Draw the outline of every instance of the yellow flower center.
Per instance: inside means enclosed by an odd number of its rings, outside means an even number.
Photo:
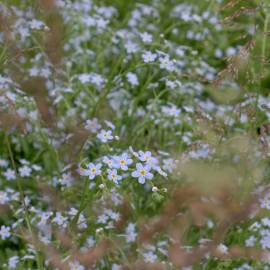
[[[141,176],[145,176],[146,172],[144,169],[142,170],[140,170],[140,174]]]
[[[120,160],[120,164],[123,165],[125,165],[126,161],[125,163],[125,160]]]

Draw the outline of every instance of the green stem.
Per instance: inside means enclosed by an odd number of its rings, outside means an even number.
[[[266,47],[267,37],[268,27],[270,16],[268,12],[266,15],[266,16],[264,24],[263,36],[262,51],[262,57],[263,65],[265,60],[266,54]]]
[[[15,162],[12,151],[10,143],[7,135],[6,134],[5,139],[8,150],[9,157],[13,168],[16,174],[16,181],[17,185],[20,195],[20,199],[22,203],[24,210],[25,218],[28,230],[29,230],[33,243],[35,240],[35,239],[32,226],[31,225],[29,214],[27,206],[25,202],[25,195],[21,184],[20,179]],[[36,259],[37,265],[39,270],[41,270],[43,269],[42,262],[41,257],[40,259],[39,251],[37,251]]]
[[[261,90],[262,92],[262,79],[264,71],[264,67],[266,55],[266,48],[267,38],[268,26],[270,18],[270,14],[266,12],[266,17],[264,22],[263,35],[262,43],[261,56],[260,74],[260,82],[259,84],[260,91],[259,91],[257,91],[256,99],[256,103],[255,105],[256,109],[255,116],[255,128],[254,130],[256,131],[258,120],[258,108],[259,98],[260,92]]]
[[[89,187],[90,182],[88,178],[86,178],[84,184],[83,191],[80,203],[79,209],[77,213],[74,217],[72,221],[71,222],[71,229],[75,229],[75,225],[76,226],[80,215],[84,209],[85,207],[86,197]]]

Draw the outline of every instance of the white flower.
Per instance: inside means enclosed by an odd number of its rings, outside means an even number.
[[[114,182],[114,183],[118,183],[122,178],[122,176],[118,175],[117,170],[115,169],[109,169],[107,170],[108,174],[108,179]]]
[[[112,168],[114,164],[114,160],[113,159],[106,156],[104,156],[102,161],[110,168]]]
[[[103,18],[100,18],[96,20],[97,28],[100,29],[105,29],[107,25],[109,22],[108,20],[104,20]]]
[[[119,265],[114,263],[112,265],[112,270],[120,270],[123,268]]]
[[[109,141],[113,140],[112,132],[111,130],[105,131],[107,130],[101,130],[101,131],[97,136],[98,140],[99,138],[101,142],[105,143]]]
[[[65,228],[67,225],[67,217],[61,216],[63,215],[59,212],[57,212],[55,217],[54,217],[52,221],[59,225],[59,226],[63,226]]]
[[[153,251],[149,251],[143,254],[144,260],[146,263],[152,263],[156,262],[157,258],[157,255],[152,252]]]
[[[101,125],[99,124],[97,119],[95,118],[88,120],[86,122],[85,128],[90,131],[90,132],[95,133],[101,128]]]
[[[7,167],[8,165],[8,161],[4,159],[0,159],[0,167]]]
[[[8,265],[9,269],[15,269],[19,261],[19,257],[17,256],[13,256],[11,257],[10,257],[8,261]]]
[[[130,222],[125,231],[126,237],[127,244],[128,243],[130,243],[135,241],[137,236],[137,234],[135,228],[135,224],[131,223]]]
[[[99,185],[100,190],[101,189],[104,189],[105,187],[105,185],[103,183]]]
[[[176,88],[178,84],[174,81],[168,80],[166,80],[166,86],[171,89],[175,89]]]
[[[152,157],[152,153],[150,151],[142,152],[144,151],[139,151],[138,154],[139,154],[138,159],[141,161],[147,161],[151,159]]]
[[[263,249],[270,249],[270,235],[265,235],[260,241],[260,243]]]
[[[228,49],[227,47],[226,54],[226,55],[230,57],[231,56],[233,56],[237,54],[237,49],[233,47],[229,47]]]
[[[51,212],[44,212],[40,213],[38,218],[40,219],[38,223],[37,223],[39,227],[43,227],[46,226],[48,219],[54,214]]]
[[[74,180],[74,179],[71,174],[72,173],[65,173],[62,175],[62,179],[61,177],[60,181],[62,185],[67,187],[71,187]]]
[[[266,196],[262,199],[260,199],[260,207],[263,208],[270,210],[270,196],[268,196],[270,195]]]
[[[203,158],[207,158],[210,154],[211,153],[210,150],[209,146],[206,144],[202,144],[204,145],[200,145],[200,148],[196,150],[192,151],[189,153],[190,157],[196,159]]]
[[[85,270],[85,267],[80,264],[80,263],[76,261],[74,262],[70,262],[69,264],[70,270]]]
[[[168,56],[164,56],[159,59],[160,63],[160,67],[161,69],[165,69],[169,71],[173,71],[175,68],[174,62],[170,60]]]
[[[155,169],[161,176],[166,177],[169,175],[158,166],[156,167],[155,168]]]
[[[10,237],[11,233],[10,235],[10,227],[3,225],[2,224],[0,231],[0,235],[2,240],[4,240]]]
[[[137,44],[129,40],[124,46],[126,49],[128,54],[129,53],[136,53],[138,50],[139,49]]]
[[[145,32],[141,34],[140,35],[140,36],[143,42],[148,44],[152,42],[153,39],[151,34],[150,34],[146,32]]]
[[[108,215],[104,214],[100,215],[99,214],[97,222],[102,224],[106,224],[109,218]]]
[[[215,55],[218,59],[219,58],[223,57],[223,51],[222,50],[218,48],[218,49],[215,50]]]
[[[132,86],[136,86],[140,84],[139,83],[138,78],[136,74],[131,72],[128,72],[126,75],[126,77],[128,81]]]
[[[84,74],[80,74],[78,78],[83,84],[88,83],[91,81],[91,78],[90,74],[82,73]]]
[[[228,247],[227,246],[223,244],[219,244],[217,248],[218,251],[223,254],[227,254],[228,252]]]
[[[88,171],[87,169],[86,175],[89,176],[89,177],[91,180],[95,178],[96,176],[101,174],[101,170],[100,169],[102,166],[103,165],[99,163],[95,165],[96,164],[91,163],[87,165]]]
[[[157,169],[160,168],[156,165],[158,165],[158,159],[152,156],[152,153],[150,151],[142,152],[144,151],[140,151],[138,152],[139,156],[138,157],[140,161],[143,161],[153,169]]]
[[[132,176],[138,178],[139,183],[144,184],[146,179],[151,179],[153,178],[153,174],[150,172],[151,168],[150,166],[146,164],[145,166],[140,163],[137,163],[136,166],[136,170],[132,172]]]
[[[33,170],[37,171],[41,171],[42,169],[42,167],[38,165],[34,164],[35,165],[32,165]]]
[[[81,175],[84,176],[88,176],[89,174],[88,170],[83,168],[79,165],[77,172]]]
[[[87,246],[88,248],[92,248],[95,244],[95,242],[94,238],[91,236],[87,238],[86,243],[87,241]]]
[[[138,156],[139,156],[137,152],[133,150],[132,146],[129,146],[129,150],[131,153],[133,155],[138,158]]]
[[[168,171],[171,172],[177,168],[175,161],[176,160],[170,159],[166,159],[164,160],[163,161],[163,169]]]
[[[69,211],[68,214],[72,216],[76,216],[76,215],[78,212],[78,210],[72,207]]]
[[[19,173],[21,177],[29,177],[31,174],[32,170],[29,166],[25,165],[25,166],[19,168]]]
[[[99,74],[93,73],[83,73],[78,76],[79,81],[84,84],[88,84],[89,83],[93,84],[98,87],[103,87],[103,86],[105,82],[104,78]]]
[[[254,247],[255,246],[256,238],[254,236],[250,236],[245,242],[246,247]]]
[[[97,86],[97,87],[101,87],[103,86],[105,82],[104,78],[100,75],[95,73],[91,73],[90,75],[90,79],[91,83]]]
[[[36,29],[38,30],[43,28],[44,24],[43,22],[35,19],[33,19],[29,24],[31,29]]]
[[[128,154],[126,153],[124,153],[120,156],[116,156],[114,159],[114,166],[117,168],[119,168],[126,171],[127,169],[128,171],[128,165],[129,165],[133,162],[132,159],[130,159]]]
[[[9,201],[8,194],[6,192],[2,191],[0,191],[0,205],[3,205],[8,203]]]
[[[146,63],[150,63],[155,61],[157,57],[157,55],[152,53],[153,52],[147,51],[142,55],[142,57],[144,62]]]
[[[270,218],[266,217],[261,220],[261,221],[263,225],[269,228],[270,226]]]
[[[115,221],[119,221],[120,217],[120,214],[116,212],[112,211],[110,214],[110,218]]]

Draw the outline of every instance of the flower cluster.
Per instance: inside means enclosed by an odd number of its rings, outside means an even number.
[[[10,1],[0,2],[0,213],[0,268],[4,270],[64,269],[68,270],[177,269],[231,269],[236,270],[269,269],[270,235],[270,195],[266,192],[269,174],[270,141],[269,51],[269,8],[266,0],[257,5],[254,1],[226,1],[222,0],[182,1],[169,0],[115,1],[82,0],[28,1]],[[209,249],[214,233],[224,212],[232,224],[217,244]],[[184,194],[179,199],[174,192],[187,185],[199,186],[199,200],[194,204],[194,197]],[[255,195],[251,209],[245,219],[234,209],[244,204],[246,197]],[[232,181],[239,194],[225,194]],[[248,254],[250,258],[235,259],[236,254]],[[225,208],[236,198],[240,199],[229,209]],[[178,228],[183,229],[183,239],[179,240]],[[222,192],[210,192],[221,186]],[[204,208],[204,202],[211,204],[208,210]],[[216,206],[219,210],[217,215],[212,215]],[[181,218],[189,213],[188,222]],[[247,248],[241,253],[237,247]]]

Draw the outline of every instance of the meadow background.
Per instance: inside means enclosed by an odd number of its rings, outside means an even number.
[[[165,269],[200,270],[263,270],[270,269],[270,224],[269,161],[270,125],[270,71],[269,66],[270,0],[150,0],[146,1],[118,0],[2,0],[0,4],[0,269],[79,270],[161,270]]]

